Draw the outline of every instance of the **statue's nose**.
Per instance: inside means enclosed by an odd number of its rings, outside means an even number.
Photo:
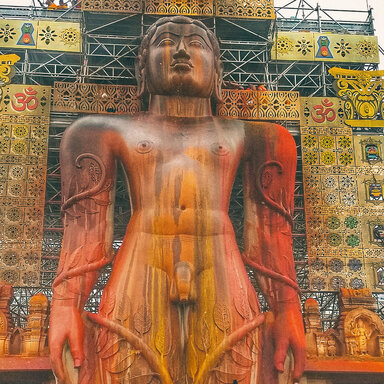
[[[173,56],[174,59],[184,58],[188,60],[190,59],[190,55],[187,52],[187,48],[183,38],[182,37],[176,47],[176,52]]]

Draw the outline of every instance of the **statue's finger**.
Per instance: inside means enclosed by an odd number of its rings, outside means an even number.
[[[302,375],[304,370],[305,364],[305,355],[306,357],[305,349],[305,345],[303,345],[299,343],[296,343],[292,346],[294,358],[294,370],[293,372],[294,382],[298,382]]]
[[[70,349],[74,362],[74,367],[80,367],[84,360],[83,337],[83,322],[79,314],[76,314],[77,318],[71,331],[69,335],[69,339]]]
[[[289,346],[289,342],[287,338],[278,338],[276,341],[276,345],[274,357],[274,363],[275,367],[279,372],[283,372],[284,370],[284,364],[287,353],[288,348]]]
[[[50,332],[49,337],[50,353],[50,357],[51,367],[54,374],[56,378],[56,384],[65,384],[65,376],[62,358],[64,344],[66,339],[65,335]]]

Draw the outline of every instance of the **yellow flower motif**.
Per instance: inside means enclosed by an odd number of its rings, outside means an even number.
[[[334,138],[330,136],[322,136],[320,139],[320,144],[323,148],[328,149],[332,148],[334,145]]]
[[[326,165],[330,165],[334,163],[335,161],[335,154],[332,152],[323,152],[321,155],[321,159],[322,163]]]
[[[276,47],[277,45],[277,52],[281,54],[286,54],[293,50],[293,42],[289,39],[286,37],[279,37],[277,40]]]

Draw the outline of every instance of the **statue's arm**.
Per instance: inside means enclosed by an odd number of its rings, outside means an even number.
[[[294,375],[297,379],[301,376],[304,365],[304,334],[293,255],[292,236],[294,193],[297,153],[294,140],[288,131],[279,125],[267,123],[259,123],[247,126],[246,135],[244,173],[244,189],[245,211],[244,235],[245,241],[244,262],[254,270],[259,285],[262,290],[275,317],[274,334],[276,344],[274,359],[275,365],[278,370],[282,370],[287,350],[291,346],[295,356],[295,364]]]
[[[62,141],[60,151],[60,163],[62,186],[62,215],[64,230],[62,246],[57,276],[53,284],[53,295],[51,309],[49,336],[52,364],[54,372],[60,382],[65,382],[62,361],[62,354],[63,346],[68,339],[75,366],[80,366],[84,358],[82,345],[83,323],[81,316],[85,304],[103,266],[112,261],[113,257],[112,247],[113,229],[113,198],[116,168],[113,148],[117,145],[114,133],[98,126],[97,120],[87,119],[78,122],[66,130]]]

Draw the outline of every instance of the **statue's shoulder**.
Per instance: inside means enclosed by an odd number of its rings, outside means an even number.
[[[244,124],[245,131],[247,136],[251,136],[263,134],[266,134],[282,136],[292,136],[287,129],[281,125],[276,123],[265,121],[245,121]]]

